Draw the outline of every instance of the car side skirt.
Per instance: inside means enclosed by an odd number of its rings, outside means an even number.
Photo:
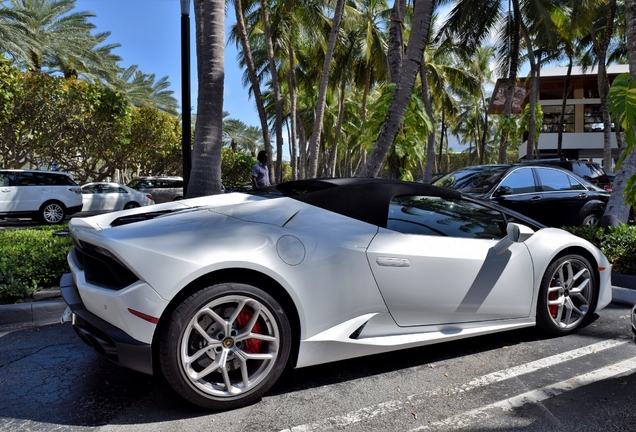
[[[367,314],[353,319],[338,325],[300,342],[299,352],[296,368],[300,368],[324,363],[421,346],[499,332],[534,326],[536,321],[534,317],[488,322],[480,322],[418,327],[398,327],[392,319],[389,314]]]

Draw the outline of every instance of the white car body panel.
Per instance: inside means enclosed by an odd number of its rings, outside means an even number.
[[[534,325],[539,284],[548,265],[563,249],[575,247],[588,252],[604,270],[600,271],[598,311],[611,301],[610,266],[604,255],[588,242],[559,229],[541,229],[523,242],[513,244],[501,255],[493,257],[491,251],[498,241],[400,234],[289,198],[266,199],[239,193],[232,193],[154,205],[152,212],[175,210],[173,214],[111,228],[111,224],[119,218],[145,214],[150,210],[142,208],[71,221],[69,227],[75,240],[99,245],[136,273],[141,280],[117,292],[87,283],[80,268],[68,257],[80,296],[89,311],[140,341],[151,344],[156,326],[128,312],[130,308],[161,320],[170,301],[184,288],[201,277],[225,269],[239,269],[260,274],[275,281],[289,296],[298,313],[300,335],[297,367]],[[477,286],[477,297],[466,297],[472,286]],[[398,267],[408,259],[411,267]]]
[[[525,244],[514,244],[506,254],[498,255],[488,252],[497,244],[498,240],[438,237],[398,233],[383,229],[373,241],[368,252],[371,267],[388,306],[399,326],[406,326],[439,324],[529,317],[532,298],[534,294],[534,282],[532,261]],[[382,263],[386,259],[403,259],[408,261],[408,267],[397,267]]]

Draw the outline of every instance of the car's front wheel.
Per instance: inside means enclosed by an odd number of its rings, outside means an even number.
[[[547,269],[542,280],[537,305],[537,325],[544,330],[552,334],[561,335],[572,333],[578,328],[588,322],[594,312],[598,288],[595,274],[592,267],[585,257],[577,255],[567,255],[554,260]]]
[[[230,409],[245,405],[258,399],[271,387],[281,374],[288,360],[291,346],[291,331],[289,322],[280,304],[268,293],[254,286],[237,283],[224,283],[202,289],[184,300],[174,311],[162,335],[159,352],[162,372],[173,388],[183,397],[193,403],[209,409]]]
[[[66,209],[61,203],[57,202],[50,202],[43,204],[39,211],[38,219],[43,223],[49,225],[57,224],[61,223],[64,219],[66,215]]]

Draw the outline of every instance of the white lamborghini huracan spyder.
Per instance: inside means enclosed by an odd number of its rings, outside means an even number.
[[[401,181],[353,178],[292,181],[252,193],[232,193],[172,202],[70,221],[69,228],[75,246],[68,257],[71,273],[64,276],[60,284],[74,327],[82,339],[103,355],[125,367],[148,373],[162,373],[179,394],[194,404],[213,409],[231,409],[258,399],[272,386],[286,366],[300,367],[535,325],[552,334],[572,333],[611,301],[610,264],[595,246],[560,229],[546,227],[511,211],[461,195],[456,191]]]

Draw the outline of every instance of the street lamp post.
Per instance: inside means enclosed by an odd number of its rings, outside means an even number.
[[[187,197],[187,191],[190,175],[192,163],[191,158],[191,105],[190,82],[190,24],[189,20],[190,4],[190,0],[180,0],[181,12],[181,61],[182,83],[182,145],[183,167],[183,189],[184,197]]]

